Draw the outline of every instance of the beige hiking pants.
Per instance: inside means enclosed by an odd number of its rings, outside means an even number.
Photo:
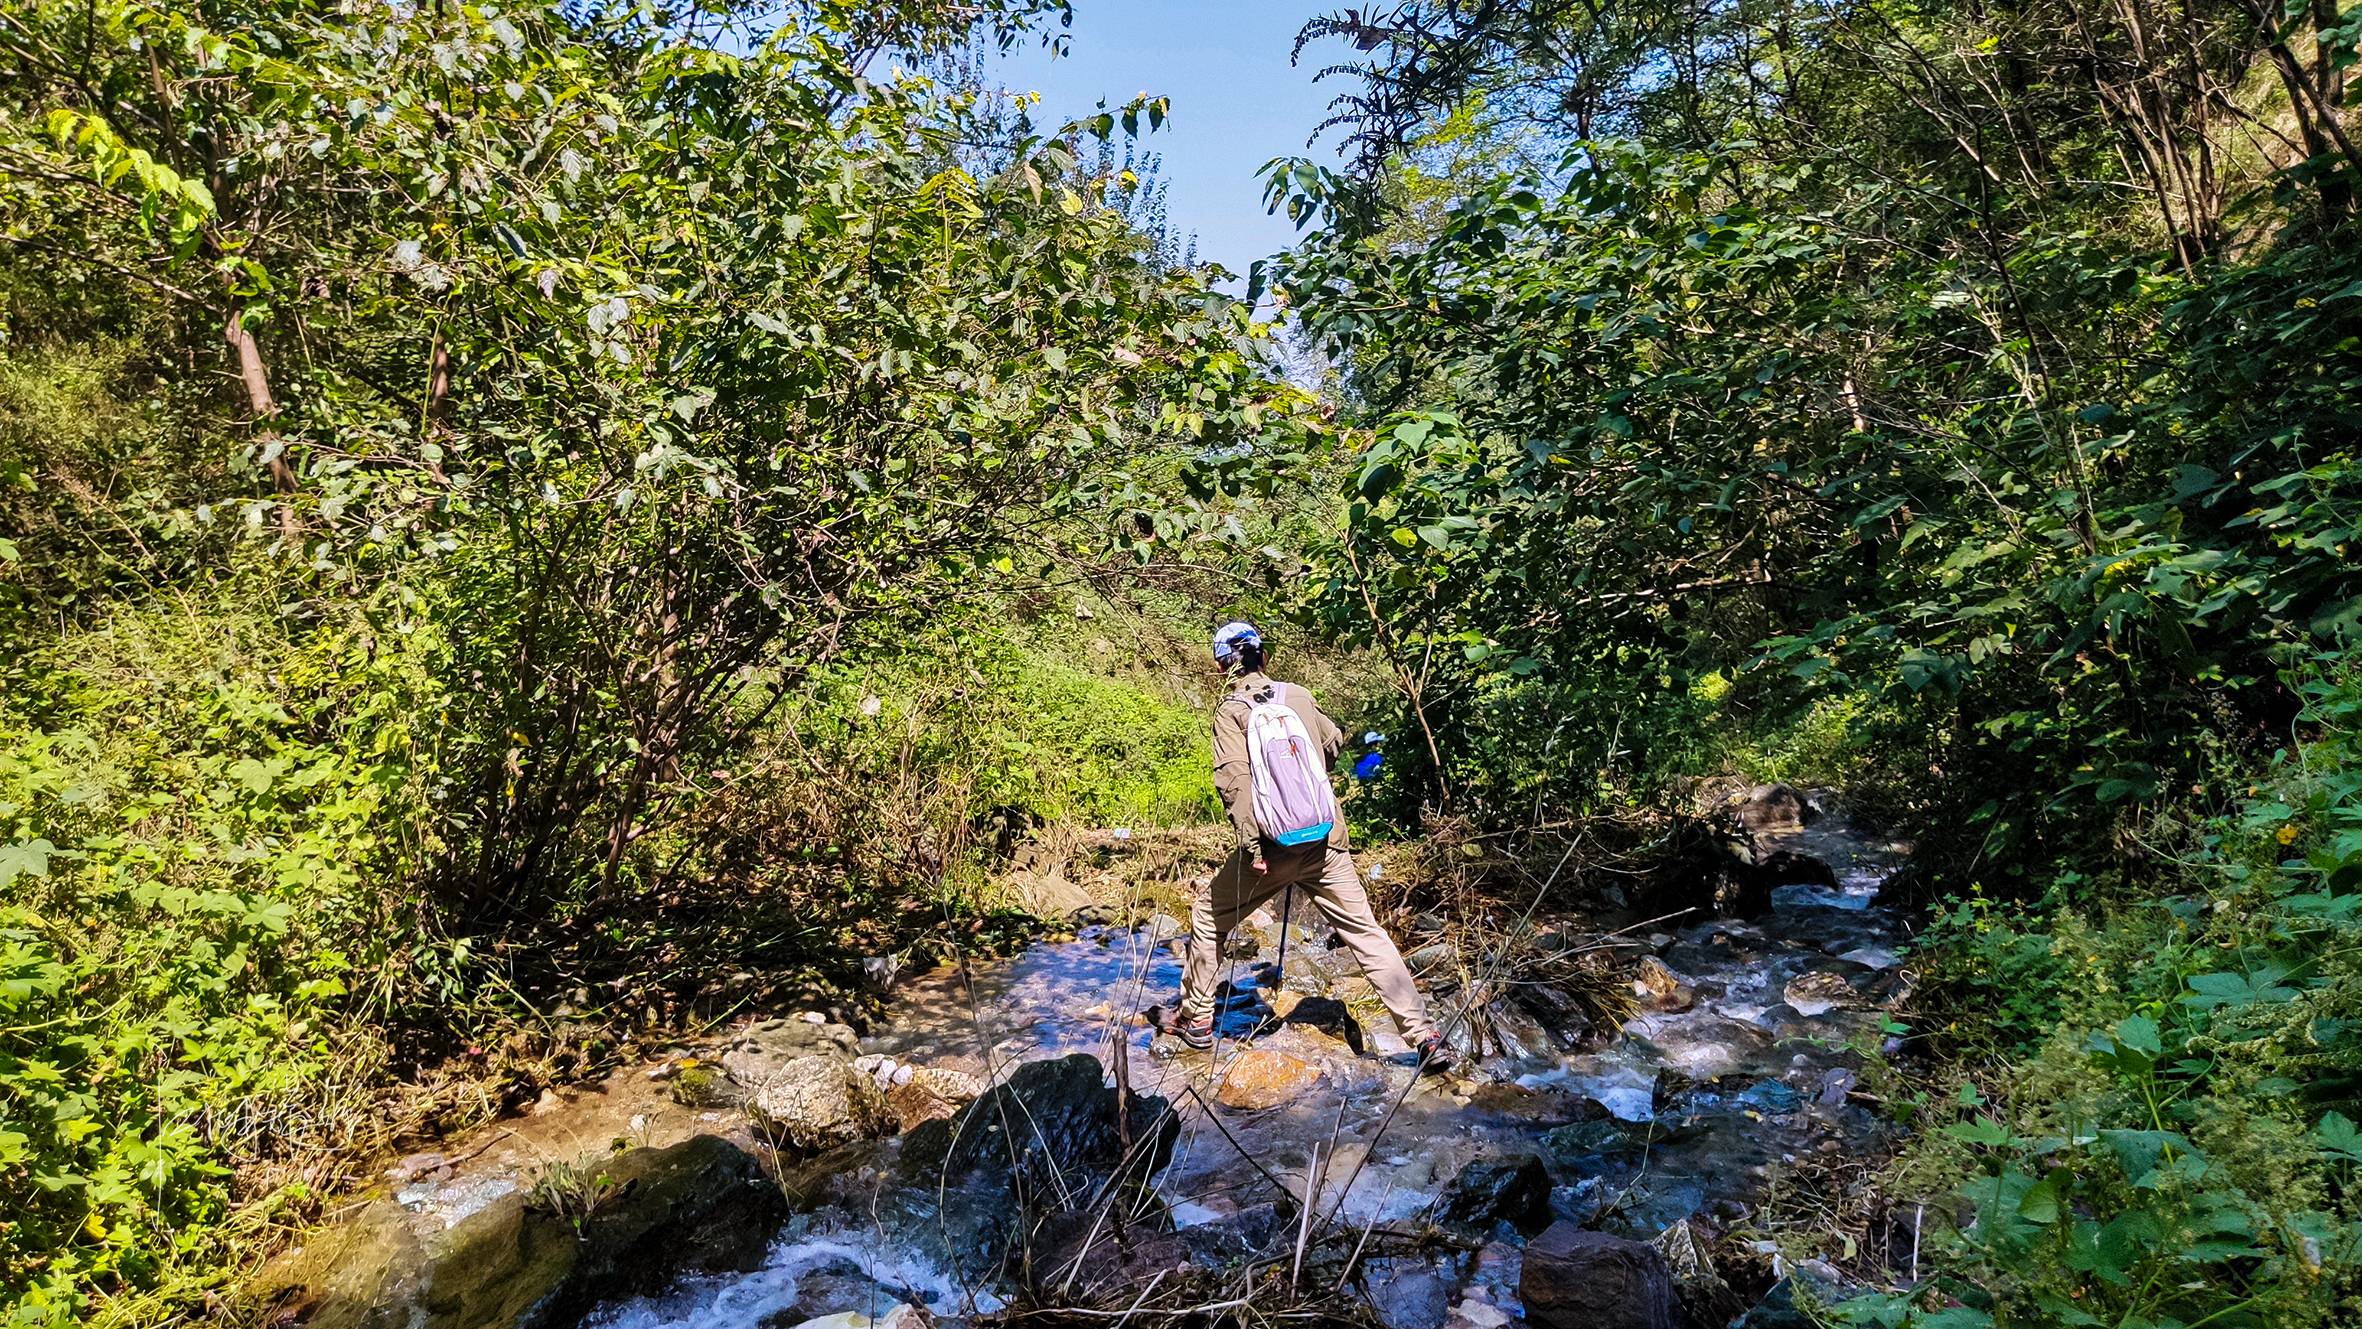
[[[1407,1040],[1415,1045],[1432,1031],[1423,999],[1394,941],[1376,920],[1349,851],[1325,845],[1280,849],[1267,858],[1268,871],[1254,873],[1249,851],[1236,850],[1193,902],[1190,941],[1185,956],[1179,1017],[1190,1021],[1211,1015],[1222,966],[1222,943],[1243,918],[1293,884],[1309,896],[1347,944]]]

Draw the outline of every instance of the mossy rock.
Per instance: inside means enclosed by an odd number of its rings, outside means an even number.
[[[660,1291],[683,1272],[745,1272],[758,1268],[787,1207],[780,1189],[748,1154],[718,1136],[699,1136],[665,1149],[637,1149],[585,1166],[606,1178],[605,1198],[581,1226],[535,1207],[524,1193],[510,1193],[447,1230],[422,1235],[410,1214],[388,1201],[370,1205],[354,1220],[316,1235],[302,1250],[273,1263],[246,1292],[273,1323],[317,1329],[534,1329],[575,1323],[596,1304]]]
[[[741,1092],[718,1067],[702,1065],[684,1065],[677,1070],[670,1082],[669,1093],[675,1103],[692,1108],[718,1108],[736,1105],[743,1097]]]

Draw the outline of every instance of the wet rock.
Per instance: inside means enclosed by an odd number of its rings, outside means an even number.
[[[1574,1052],[1596,1047],[1612,1035],[1612,1027],[1603,1030],[1595,1025],[1592,1010],[1573,993],[1553,983],[1524,983],[1514,989],[1513,998],[1517,1005],[1543,1031],[1548,1046],[1564,1052]]]
[[[1747,793],[1735,808],[1737,817],[1751,832],[1762,833],[1800,829],[1812,819],[1814,810],[1806,797],[1787,784],[1775,783],[1756,787]]]
[[[575,1323],[593,1303],[657,1292],[680,1273],[747,1272],[759,1267],[771,1236],[785,1215],[786,1202],[753,1158],[718,1136],[700,1136],[666,1149],[637,1149],[585,1166],[607,1181],[587,1218],[546,1213],[522,1193],[510,1193],[449,1228],[421,1238],[395,1205],[372,1206],[353,1224],[313,1239],[302,1252],[266,1271],[256,1286],[278,1322],[318,1329],[530,1329]]]
[[[1519,1289],[1527,1322],[1542,1329],[1681,1329],[1682,1321],[1670,1271],[1662,1255],[1649,1245],[1579,1228],[1561,1220],[1530,1243],[1525,1254]]]
[[[1786,1004],[1802,1016],[1816,1017],[1835,1009],[1858,1009],[1866,1006],[1867,1002],[1842,975],[1826,970],[1812,970],[1797,976],[1783,986],[1782,995]]]
[[[409,1324],[429,1274],[427,1250],[400,1204],[382,1200],[367,1204],[347,1221],[307,1234],[302,1245],[270,1261],[244,1291],[258,1312],[253,1318],[320,1329],[396,1329]]]
[[[1445,1224],[1487,1231],[1503,1221],[1521,1232],[1539,1231],[1550,1222],[1550,1179],[1540,1156],[1530,1153],[1478,1161],[1462,1169],[1442,1198],[1438,1220]]]
[[[1766,1079],[1751,1086],[1737,1095],[1734,1102],[1768,1116],[1786,1115],[1797,1111],[1803,1106],[1803,1095],[1793,1087],[1779,1080]]]
[[[1147,938],[1151,947],[1187,937],[1189,929],[1183,921],[1171,915],[1160,912],[1151,916],[1146,925]]]
[[[1109,1187],[1137,1187],[1168,1161],[1180,1121],[1163,1099],[1120,1093],[1107,1085],[1098,1059],[1081,1054],[1025,1064],[950,1118],[924,1122],[904,1137],[898,1167],[903,1185],[888,1196],[894,1212],[879,1220],[888,1231],[898,1228],[923,1241],[928,1254],[957,1278],[973,1282],[994,1279],[1045,1223],[1070,1207],[1107,1194]]]
[[[1294,1056],[1264,1047],[1254,1047],[1240,1053],[1225,1067],[1214,1097],[1221,1104],[1234,1109],[1260,1111],[1291,1101],[1322,1078],[1322,1069]]]
[[[1655,889],[1643,902],[1645,908],[1662,911],[1692,909],[1734,917],[1753,918],[1771,909],[1771,884],[1757,869],[1757,850],[1752,834],[1732,817],[1721,815],[1704,818],[1682,818],[1675,824],[1667,854],[1654,875]]]
[[[1695,1175],[1670,1175],[1650,1169],[1617,1192],[1613,1209],[1602,1217],[1600,1227],[1614,1235],[1644,1243],[1652,1240],[1667,1227],[1710,1206],[1709,1185],[1716,1189],[1753,1187],[1761,1180],[1755,1175],[1726,1164],[1709,1178]]]
[[[1731,1289],[1716,1268],[1714,1256],[1719,1234],[1695,1216],[1670,1225],[1651,1244],[1664,1258],[1674,1278],[1676,1295],[1693,1326],[1723,1327],[1748,1309],[1746,1302]]]
[[[1774,887],[1792,885],[1813,885],[1835,890],[1839,884],[1835,872],[1827,862],[1817,857],[1781,848],[1761,855],[1754,865],[1754,876],[1766,891]]]
[[[1763,1062],[1770,1054],[1772,1039],[1760,1025],[1711,1014],[1667,1022],[1641,1036],[1636,1023],[1632,1046],[1648,1049],[1664,1075],[1678,1075],[1693,1081],[1711,1080]]]
[[[1654,954],[1642,958],[1637,967],[1632,987],[1646,1009],[1662,1013],[1673,1013],[1689,1010],[1696,1002],[1696,993],[1693,987]]]
[[[983,1083],[975,1077],[958,1071],[927,1067],[903,1067],[910,1074],[885,1091],[886,1106],[896,1119],[900,1130],[907,1132],[929,1121],[948,1118],[983,1092]]]
[[[1369,1307],[1383,1329],[1443,1329],[1452,1308],[1451,1289],[1434,1265],[1426,1260],[1370,1260],[1363,1281]]]
[[[1507,1313],[1471,1292],[1448,1314],[1444,1323],[1444,1329],[1504,1329],[1511,1322]]]
[[[1265,1202],[1183,1228],[1181,1233],[1198,1263],[1217,1268],[1274,1250],[1296,1230],[1290,1213],[1275,1202]]]
[[[1555,1128],[1541,1135],[1539,1142],[1546,1154],[1563,1168],[1575,1170],[1586,1160],[1625,1151],[1636,1143],[1633,1135],[1614,1119],[1604,1118]]]
[[[1118,1111],[1117,1091],[1106,1084],[1101,1063],[1085,1053],[1026,1064],[948,1119],[923,1124],[907,1136],[900,1161],[905,1175],[929,1181],[985,1173],[1003,1177],[1019,1171],[1039,1175],[1045,1170],[1074,1174],[1078,1182],[1123,1160],[1126,1138],[1137,1146],[1126,1172],[1143,1177],[1161,1165],[1180,1124],[1163,1099],[1129,1094]]]

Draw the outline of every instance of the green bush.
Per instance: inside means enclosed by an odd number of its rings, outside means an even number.
[[[2362,1307],[2362,1136],[2352,1116],[2362,1073],[2362,666],[2330,659],[2300,683],[2314,740],[2280,756],[2217,815],[2193,818],[2178,838],[2162,816],[2149,829],[2163,853],[2148,859],[2151,875],[2106,883],[2066,879],[2042,906],[1997,906],[1976,895],[1948,907],[1923,942],[1923,960],[1951,1015],[1947,1035],[1972,1057],[1953,1095],[1931,1107],[1941,1129],[1923,1137],[1897,1166],[1896,1189],[1926,1201],[1944,1309],[1914,1294],[1865,1299],[1847,1312],[1858,1322],[1922,1325],[2294,1326],[2348,1324]]]
[[[382,1011],[397,972],[388,940],[400,927],[384,885],[431,848],[426,799],[430,757],[417,746],[410,718],[430,712],[411,658],[359,622],[290,629],[219,598],[126,608],[42,653],[0,713],[0,1188],[13,1198],[0,1222],[0,1268],[10,1322],[67,1325],[154,1295],[180,1296],[225,1277],[227,1235],[264,1214],[276,1196],[245,1186],[275,1174],[266,1163],[301,1153],[337,1131],[338,1081],[382,1068],[380,1035],[347,1019],[364,1002]]]

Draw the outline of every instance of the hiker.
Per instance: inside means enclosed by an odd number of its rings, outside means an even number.
[[[1174,1034],[1189,1047],[1206,1048],[1214,1043],[1214,997],[1224,941],[1246,914],[1297,886],[1306,891],[1352,952],[1429,1073],[1451,1069],[1451,1050],[1428,1019],[1423,999],[1396,945],[1377,921],[1349,853],[1347,833],[1329,782],[1329,766],[1345,745],[1345,737],[1303,688],[1267,677],[1262,637],[1251,624],[1233,621],[1216,632],[1213,653],[1229,684],[1212,722],[1214,781],[1235,832],[1236,848],[1195,901]]]

